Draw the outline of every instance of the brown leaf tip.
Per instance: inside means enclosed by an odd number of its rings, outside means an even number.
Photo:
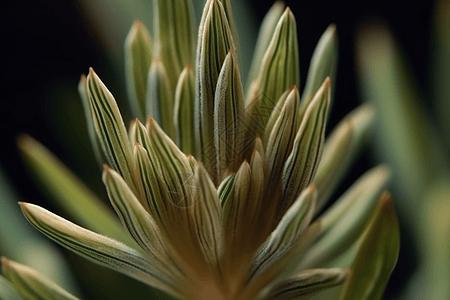
[[[387,215],[388,217],[392,219],[396,219],[396,215],[394,206],[393,205],[391,197],[391,193],[387,191],[384,191],[381,195],[379,200],[380,210],[383,214]]]

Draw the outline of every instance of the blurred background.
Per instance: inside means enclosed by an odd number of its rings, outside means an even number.
[[[0,147],[1,197],[10,202],[25,201],[35,203],[57,212],[36,185],[23,163],[17,148],[16,139],[22,133],[28,133],[50,149],[106,203],[107,197],[88,137],[82,107],[77,90],[80,75],[87,72],[89,67],[93,67],[114,95],[124,115],[125,122],[132,119],[127,106],[123,67],[123,42],[134,19],[139,19],[152,29],[152,1],[89,0],[33,0],[18,2],[8,1],[2,20],[2,57],[0,61],[2,73],[1,89],[0,129],[2,142]],[[395,88],[397,98],[402,98],[401,89],[395,80],[373,87],[366,81],[379,82],[380,77],[370,77],[371,70],[382,77],[393,64],[386,64],[386,69],[376,70],[377,55],[371,52],[373,47],[386,54],[385,48],[376,48],[380,43],[388,48],[395,44],[395,50],[411,80],[404,84],[413,86],[410,106],[417,107],[420,122],[427,124],[437,118],[437,106],[433,99],[435,89],[432,64],[435,56],[436,3],[432,1],[368,1],[355,6],[335,1],[286,1],[296,16],[300,47],[301,80],[304,85],[311,55],[322,33],[331,22],[337,25],[339,41],[339,58],[335,102],[328,127],[329,131],[352,109],[364,101],[373,101],[385,108],[377,99],[388,99],[395,94],[387,92]],[[445,246],[444,258],[449,260],[448,243],[444,241],[435,248],[422,247],[420,243],[431,242],[421,239],[415,222],[421,196],[428,195],[423,190],[405,192],[415,180],[426,183],[419,178],[401,180],[403,167],[394,164],[393,198],[398,210],[401,228],[401,250],[399,260],[386,293],[386,299],[413,299],[406,296],[412,282],[425,286],[425,279],[418,279],[419,273],[428,268],[423,262],[423,255]],[[242,73],[247,73],[260,22],[273,3],[265,0],[231,0],[241,45]],[[353,170],[336,194],[341,194],[366,170],[380,161],[398,160],[395,155],[382,155],[383,151],[366,150],[355,164]],[[437,121],[431,133],[447,150],[439,150],[443,161],[448,157],[448,140],[440,137],[446,136]],[[380,127],[375,135],[379,143],[390,143],[402,154],[403,148],[382,135],[387,133]],[[90,294],[93,288],[87,280],[78,275],[72,280],[81,286],[82,293]],[[125,295],[118,290],[106,291],[106,285],[97,292],[97,298]],[[77,265],[82,259],[63,251],[69,265]],[[434,143],[425,132],[417,142]],[[428,168],[427,172],[438,173],[437,163]],[[442,19],[449,18],[448,10],[441,7]],[[448,299],[443,293],[427,299]],[[198,20],[201,13],[201,0],[195,13]],[[418,163],[416,161],[406,161],[405,165]],[[385,153],[392,152],[387,144]],[[362,36],[373,36],[369,41]],[[129,283],[141,288],[139,283]],[[386,92],[377,93],[377,88]],[[361,88],[362,84],[371,88]],[[4,203],[0,209],[5,211]]]

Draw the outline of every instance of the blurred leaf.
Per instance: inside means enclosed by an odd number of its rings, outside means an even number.
[[[446,150],[450,152],[450,121],[449,117],[450,113],[450,86],[448,82],[450,75],[450,1],[446,0],[437,0],[435,6],[433,39],[431,57],[432,87],[431,91],[436,105],[436,110],[441,126],[442,136],[445,140],[447,148]]]
[[[20,199],[4,176],[0,167],[0,229],[0,253],[16,260],[19,260],[36,269],[40,270],[50,278],[64,285],[71,292],[78,293],[78,289],[73,275],[69,266],[61,254],[48,239],[43,237],[33,229],[23,217],[17,203]]]
[[[305,87],[301,98],[302,102],[301,108],[302,112],[302,117],[308,105],[312,100],[315,94],[320,87],[324,80],[328,77],[330,78],[332,90],[331,95],[331,106],[333,103],[334,95],[334,91],[336,87],[336,76],[338,60],[338,42],[336,29],[336,25],[334,24],[328,26],[328,27],[322,35],[314,51],[309,68]]]
[[[327,138],[324,147],[324,152],[315,177],[314,182],[318,190],[318,197],[316,210],[316,214],[318,214],[329,198],[334,190],[339,184],[347,173],[360,151],[361,147],[374,120],[375,112],[371,104],[364,104],[354,110],[345,117],[333,130]]]
[[[7,300],[23,300],[19,293],[15,290],[13,286],[6,278],[1,275],[0,276],[0,299]]]
[[[43,299],[52,300],[77,300],[78,298],[72,295],[59,286],[54,282],[47,278],[41,273],[29,267],[7,259],[3,256],[1,260],[2,264],[2,271],[4,275],[14,286],[21,296],[29,300],[39,300]]]
[[[432,123],[427,119],[424,108],[420,101],[421,96],[413,79],[410,69],[406,66],[399,50],[388,28],[382,25],[371,24],[364,27],[360,30],[357,40],[357,62],[360,75],[360,86],[365,100],[373,103],[377,112],[377,127],[379,132],[376,147],[383,156],[383,160],[388,162],[396,171],[395,183],[409,203],[402,204],[412,208],[419,207],[420,196],[426,188],[444,167],[448,165],[448,159],[441,151]],[[415,205],[411,205],[410,201],[414,201]]]
[[[394,208],[388,193],[384,193],[380,198],[375,215],[369,225],[353,265],[351,274],[346,283],[339,299],[342,300],[376,300],[381,299],[392,272],[396,264],[399,252],[400,242],[398,223]]]
[[[360,236],[369,217],[376,206],[376,202],[381,192],[385,187],[388,181],[389,175],[389,170],[384,166],[379,166],[368,171],[362,176],[324,213],[319,218],[316,222],[320,224],[321,228],[315,240],[309,247],[304,257],[298,267],[299,269],[316,268],[325,264],[338,256],[352,246],[356,239]]]

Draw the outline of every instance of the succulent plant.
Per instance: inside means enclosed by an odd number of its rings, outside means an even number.
[[[63,246],[95,262],[130,276],[175,297],[186,299],[305,299],[316,295],[320,291],[345,284],[324,299],[380,299],[397,258],[399,245],[398,226],[389,193],[382,193],[390,174],[386,166],[379,166],[367,172],[325,212],[319,215],[358,152],[374,116],[372,106],[364,105],[351,112],[334,130],[325,144],[325,134],[337,64],[337,39],[335,26],[331,25],[322,36],[313,55],[305,87],[300,98],[299,60],[296,23],[293,13],[280,2],[275,3],[263,22],[245,94],[240,72],[237,35],[229,0],[208,0],[205,5],[196,41],[190,0],[173,1],[154,1],[156,25],[154,42],[142,22],[134,23],[125,43],[127,89],[131,108],[137,119],[126,129],[115,99],[91,67],[87,77],[82,76],[79,86],[91,140],[99,162],[104,165],[103,178],[111,203],[129,237],[123,236],[115,220],[47,150],[29,137],[21,137],[19,144],[27,160],[53,193],[67,200],[78,220],[108,237],[78,226],[36,205],[25,203],[20,204],[26,219],[40,231]],[[7,279],[24,298],[74,299],[52,283],[28,268],[4,259],[3,269]],[[145,125],[141,121],[148,115]]]

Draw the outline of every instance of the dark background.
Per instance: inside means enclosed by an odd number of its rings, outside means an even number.
[[[108,82],[118,82],[122,77],[108,71],[108,63],[104,49],[97,43],[87,22],[76,1],[34,0],[10,3],[3,11],[1,34],[2,55],[0,59],[2,74],[1,86],[0,127],[1,137],[0,152],[0,164],[23,200],[49,206],[25,169],[16,146],[16,137],[22,133],[28,133],[49,148],[96,192],[106,199],[100,176],[88,141],[82,109],[76,90],[80,74],[86,73],[89,66],[94,66],[105,74]],[[332,128],[344,115],[361,102],[357,89],[354,60],[354,37],[357,30],[366,20],[384,20],[393,30],[397,39],[404,50],[422,89],[426,90],[425,74],[427,74],[432,11],[432,1],[415,2],[410,0],[407,5],[399,1],[373,1],[355,6],[335,1],[285,1],[296,15],[300,47],[301,78],[303,85],[311,55],[320,36],[330,23],[337,23],[340,47],[340,53],[335,102],[328,128]],[[395,295],[404,284],[415,267],[414,244],[404,229],[402,235],[402,248],[397,268],[393,276],[387,292],[388,297]],[[354,170],[339,192],[343,191],[360,175],[375,163],[370,154],[365,153],[357,163]],[[274,1],[252,1],[257,20],[261,20]],[[121,83],[116,86],[108,86],[117,97],[120,105],[124,106],[124,91],[120,91]]]

